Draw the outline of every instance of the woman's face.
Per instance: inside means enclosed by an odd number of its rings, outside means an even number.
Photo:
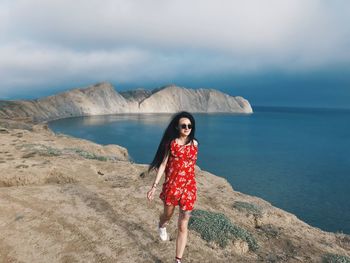
[[[184,117],[185,118],[180,118],[179,121],[179,126],[178,124],[179,131],[179,135],[182,136],[188,136],[191,132],[191,128],[187,127],[190,125],[190,126],[192,125],[190,120],[189,119]]]

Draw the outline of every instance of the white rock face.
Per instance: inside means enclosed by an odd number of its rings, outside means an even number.
[[[168,86],[151,95],[151,96],[143,100],[140,104],[140,112],[163,112],[161,113],[174,112],[185,110],[191,112],[227,112],[248,113],[252,113],[252,109],[248,101],[240,97],[233,97],[216,90],[210,89],[197,89],[197,90],[182,88],[175,86]]]
[[[110,83],[100,83],[86,88],[78,88],[62,93],[34,100],[0,101],[0,117],[7,118],[31,118],[35,121],[48,121],[56,119],[79,116],[100,115],[120,113],[172,113],[185,110],[192,113],[199,112],[205,112],[209,113],[220,112],[243,113],[253,113],[250,103],[245,99],[238,96],[234,97],[213,89],[188,89],[172,85],[151,91],[140,89],[118,93]]]

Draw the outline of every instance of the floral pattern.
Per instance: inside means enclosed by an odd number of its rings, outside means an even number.
[[[176,142],[176,138],[170,142],[170,153],[165,170],[165,180],[163,184],[162,191],[159,196],[167,205],[179,205],[182,210],[190,211],[193,210],[197,194],[197,189],[195,177],[195,166],[197,159],[198,147],[192,143],[185,145],[181,145]]]

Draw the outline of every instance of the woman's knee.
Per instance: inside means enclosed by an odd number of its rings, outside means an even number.
[[[163,219],[164,217],[165,221],[170,221],[171,217],[172,219],[172,214],[164,214]]]
[[[191,215],[190,211],[186,211],[180,210],[180,213],[178,223],[178,228],[180,232],[184,232],[187,231],[188,227],[188,223]]]
[[[191,215],[192,211],[186,210],[184,210],[180,209],[180,214],[179,214],[181,219],[184,219],[189,220],[189,219]]]
[[[170,220],[174,212],[175,208],[175,206],[171,205],[167,206],[165,206],[164,212],[163,216],[164,216],[166,220]]]
[[[178,226],[178,230],[181,232],[186,232],[188,229],[188,221],[190,220],[186,219],[181,219],[180,221],[179,219]]]

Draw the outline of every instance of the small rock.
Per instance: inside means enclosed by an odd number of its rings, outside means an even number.
[[[143,172],[139,175],[141,178],[145,178],[147,174],[147,172]]]
[[[233,247],[236,253],[241,255],[247,253],[249,251],[249,247],[248,243],[242,240],[238,239],[233,242]]]
[[[24,218],[24,215],[20,214],[17,214],[15,218],[15,221],[17,221]]]
[[[260,215],[256,215],[255,213],[254,218],[254,227],[256,228],[260,228],[262,226],[263,222],[263,217]]]
[[[1,127],[0,128],[0,133],[7,134],[9,133],[8,129]]]
[[[14,168],[28,168],[29,166],[28,165],[21,164],[19,165],[18,165]]]
[[[21,157],[23,158],[27,158],[34,157],[36,154],[36,152],[30,152],[25,154]]]

